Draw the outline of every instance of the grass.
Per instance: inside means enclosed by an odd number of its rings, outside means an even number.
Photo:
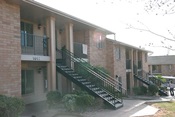
[[[158,113],[158,116],[161,117],[175,117],[175,101],[169,101],[171,102],[167,102],[155,103],[152,105],[160,109],[162,111]]]

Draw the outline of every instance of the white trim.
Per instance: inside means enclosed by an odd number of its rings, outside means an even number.
[[[21,60],[24,61],[50,61],[50,56],[46,56],[34,55],[21,55]]]

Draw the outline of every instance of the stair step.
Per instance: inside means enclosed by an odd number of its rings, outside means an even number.
[[[76,73],[72,70],[68,70],[70,71],[64,71],[69,74],[70,73]]]
[[[90,82],[80,82],[85,85],[90,84],[92,83]]]
[[[95,85],[89,84],[88,85],[84,85],[89,88],[95,87]]]
[[[79,83],[80,82],[88,81],[86,79],[78,79]],[[81,76],[81,78],[82,78],[82,77]]]
[[[96,87],[95,88],[91,88],[92,91],[96,91],[101,90],[100,88]]]
[[[104,98],[108,101],[113,100],[116,98],[109,96]]]
[[[106,94],[100,94],[100,96],[104,98],[105,97],[109,95],[110,94],[104,93]]]
[[[96,91],[94,92],[100,95],[101,94],[107,93],[102,90],[97,90],[99,91]]]
[[[76,73],[72,73],[68,75],[75,77],[76,76],[80,76]]]
[[[84,77],[80,76],[73,76],[74,79],[82,79]]]
[[[69,68],[67,66],[57,65],[57,67],[62,68]]]
[[[120,102],[117,100],[111,100],[109,101],[108,102],[114,105],[115,105]]]
[[[67,71],[71,70],[73,69],[67,68],[61,68],[62,70]]]

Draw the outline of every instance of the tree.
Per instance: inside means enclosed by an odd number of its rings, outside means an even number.
[[[132,29],[142,31],[148,32],[152,34],[162,38],[164,40],[159,41],[161,42],[161,45],[157,45],[151,42],[146,45],[147,46],[156,47],[160,47],[165,48],[169,50],[175,51],[175,47],[174,49],[173,46],[172,46],[174,44],[175,40],[175,35],[171,32],[173,31],[168,30],[166,31],[170,34],[171,38],[168,37],[161,34],[155,32],[151,30],[145,25],[141,22],[139,21],[137,21],[145,27],[141,28],[135,27],[133,25],[129,24],[127,24],[127,27],[128,29]],[[169,44],[168,42],[171,42],[172,45]]]
[[[174,14],[175,12],[175,0],[150,0],[146,2],[145,3],[145,9],[148,13],[153,12],[157,15],[162,14],[163,15],[170,14]]]

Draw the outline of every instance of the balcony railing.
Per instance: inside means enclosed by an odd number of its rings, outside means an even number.
[[[131,69],[131,61],[132,60],[128,59],[126,61],[126,69]]]
[[[21,31],[21,53],[27,55],[35,55],[48,56],[48,37],[44,36],[39,36],[31,34],[26,33],[23,31]]]

